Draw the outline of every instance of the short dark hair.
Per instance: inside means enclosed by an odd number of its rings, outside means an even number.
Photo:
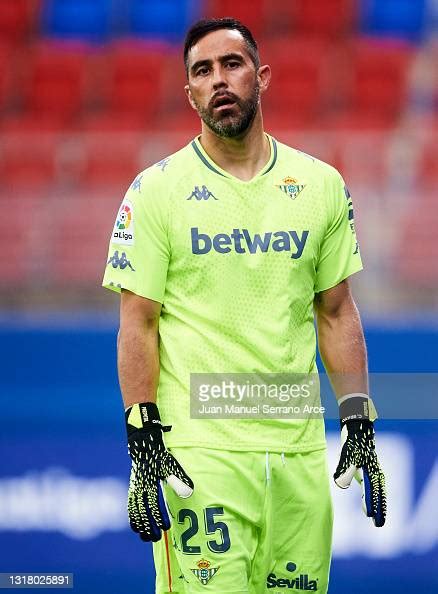
[[[210,32],[222,29],[228,29],[235,30],[241,33],[252,61],[257,69],[259,68],[260,62],[257,43],[254,38],[250,30],[241,22],[231,17],[218,18],[204,19],[200,20],[190,27],[186,35],[184,45],[184,61],[187,75],[188,73],[188,55],[191,48],[202,38]]]

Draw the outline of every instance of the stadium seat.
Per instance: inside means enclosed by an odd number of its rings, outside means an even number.
[[[0,121],[0,128],[1,132],[10,135],[15,134],[19,135],[41,133],[59,133],[69,131],[64,122],[58,118],[54,118],[51,114],[36,114],[26,113],[14,113],[7,116]]]
[[[57,136],[50,134],[44,135],[40,133],[32,134],[19,134],[15,133],[2,134],[2,152],[0,160],[0,185],[11,191],[29,191],[34,194],[46,191],[54,182],[56,170],[56,163],[55,159],[57,140]]]
[[[87,190],[109,189],[112,194],[122,196],[135,176],[146,165],[142,165],[142,150],[144,139],[142,134],[129,134],[123,135],[116,133],[89,134],[85,142],[85,165],[82,177],[80,181]]]
[[[134,133],[155,128],[156,120],[146,122],[144,117],[137,114],[112,112],[113,111],[98,111],[86,112],[78,123],[77,129],[84,132],[101,133],[106,133],[127,132]]]
[[[14,55],[11,46],[0,43],[0,110],[4,109],[7,105],[11,96],[14,65],[13,63]]]
[[[45,0],[44,8],[42,12],[42,28],[46,35],[66,39],[80,39],[95,42],[100,42],[106,39],[109,34],[112,16],[112,12],[113,0]]]
[[[264,30],[265,26],[266,0],[206,0],[204,11],[205,18],[216,17],[214,18],[227,17],[233,17],[239,20],[248,27],[256,38],[260,36]]]
[[[351,33],[356,21],[356,12],[357,2],[354,0],[296,0],[293,4],[291,2],[293,23],[296,33],[303,35],[331,39]]]
[[[34,247],[32,243],[32,230],[37,233],[41,219],[43,204],[42,200],[31,196],[24,197],[15,191],[13,198],[9,192],[0,194],[0,209],[3,215],[0,219],[0,264],[2,289],[4,292],[22,285],[29,281],[32,270],[38,262]]]
[[[436,192],[423,192],[419,200],[415,200],[412,207],[399,224],[400,230],[400,237],[394,257],[394,268],[403,282],[409,282],[415,289],[428,288],[435,288],[438,276],[438,244],[436,238],[436,230],[438,226],[438,215],[436,209]]]
[[[425,10],[426,0],[369,0],[360,3],[361,20],[361,30],[368,35],[396,38],[400,38],[411,41],[417,41],[421,38],[425,23]]]
[[[161,103],[160,116],[160,122],[159,126],[164,125],[167,130],[172,130],[170,120],[175,122],[187,120],[190,115],[191,108],[188,102],[184,88],[187,83],[182,53],[181,51],[167,52],[165,66],[163,70],[163,85],[165,89]]]
[[[418,178],[421,185],[430,190],[437,190],[438,186],[438,127],[437,125],[434,131],[432,127],[432,133],[430,137],[424,144],[422,148],[422,153],[419,161],[418,174]]]
[[[176,132],[187,133],[187,143],[190,137],[200,133],[201,129],[201,125],[199,116],[196,113],[188,104],[187,106],[178,111],[167,114],[164,113],[158,121],[158,129],[166,133]]]
[[[0,40],[9,42],[18,43],[23,41],[33,28],[36,11],[39,2],[35,0],[2,0],[0,3]]]
[[[90,198],[79,195],[67,195],[63,197],[63,208],[58,210],[58,215],[53,231],[52,249],[56,256],[53,262],[53,280],[56,285],[61,286],[75,285],[76,287],[90,285],[96,286],[103,277],[111,231],[122,197],[115,192],[105,196],[97,195]]]
[[[402,44],[381,43],[370,40],[365,40],[355,44],[351,56],[351,80],[349,89],[347,93],[350,104],[346,115],[353,115],[358,118],[374,118],[376,122],[385,122],[392,123],[396,122],[400,114],[406,95],[406,74],[411,55],[410,48]]]
[[[88,53],[86,47],[67,44],[44,44],[36,47],[33,53],[29,64],[27,80],[25,82],[25,106],[28,111],[34,114],[50,116],[56,119],[68,122],[78,114],[85,100],[86,87],[87,63]]]
[[[285,126],[312,122],[317,115],[322,98],[324,61],[326,56],[324,44],[307,39],[297,39],[278,40],[264,46],[262,57],[264,63],[272,64],[272,76],[270,86],[263,98],[267,113],[271,111],[276,113],[276,118],[283,117]]]
[[[191,0],[132,0],[127,4],[128,16],[128,31],[131,35],[179,42],[183,37],[187,28],[197,19],[199,14],[198,3]]]
[[[108,54],[109,61],[108,68],[109,74],[107,84],[104,90],[104,103],[109,111],[115,114],[129,114],[149,122],[155,116],[159,109],[163,94],[163,66],[165,58],[163,48],[140,43],[120,43],[113,45]]]

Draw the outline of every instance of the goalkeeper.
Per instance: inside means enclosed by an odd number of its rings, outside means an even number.
[[[271,68],[260,63],[257,45],[250,31],[239,22],[231,18],[201,21],[188,30],[184,48],[187,99],[201,119],[201,133],[178,152],[142,172],[128,189],[117,216],[110,244],[103,286],[121,294],[118,370],[125,407],[128,446],[132,464],[127,508],[132,529],[145,541],[153,541],[157,594],[175,593],[261,594],[277,588],[327,592],[331,551],[332,515],[323,420],[313,418],[201,419],[190,416],[190,376],[194,373],[316,373],[316,321],[319,350],[339,400],[342,447],[334,481],[345,489],[356,475],[362,483],[366,513],[377,527],[385,523],[386,506],[383,475],[377,459],[374,441],[374,409],[368,395],[366,350],[360,318],[350,290],[349,277],[363,268],[355,231],[351,197],[339,173],[329,165],[277,141],[263,130],[261,98],[269,86]]]

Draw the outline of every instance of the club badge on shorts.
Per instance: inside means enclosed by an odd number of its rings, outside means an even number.
[[[211,562],[205,559],[201,559],[196,564],[199,569],[190,569],[194,574],[200,581],[203,585],[207,585],[211,578],[216,574],[220,567],[211,567]]]

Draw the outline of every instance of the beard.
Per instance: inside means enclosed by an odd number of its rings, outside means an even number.
[[[196,101],[195,103],[198,114],[204,123],[218,136],[225,138],[231,138],[240,136],[250,127],[256,115],[259,102],[260,91],[257,83],[253,89],[251,95],[248,99],[243,100],[234,94],[227,92],[227,96],[235,102],[235,106],[231,108],[233,111],[237,109],[237,113],[233,114],[226,111],[215,114],[213,103],[215,99],[211,100],[206,108],[202,107]]]

